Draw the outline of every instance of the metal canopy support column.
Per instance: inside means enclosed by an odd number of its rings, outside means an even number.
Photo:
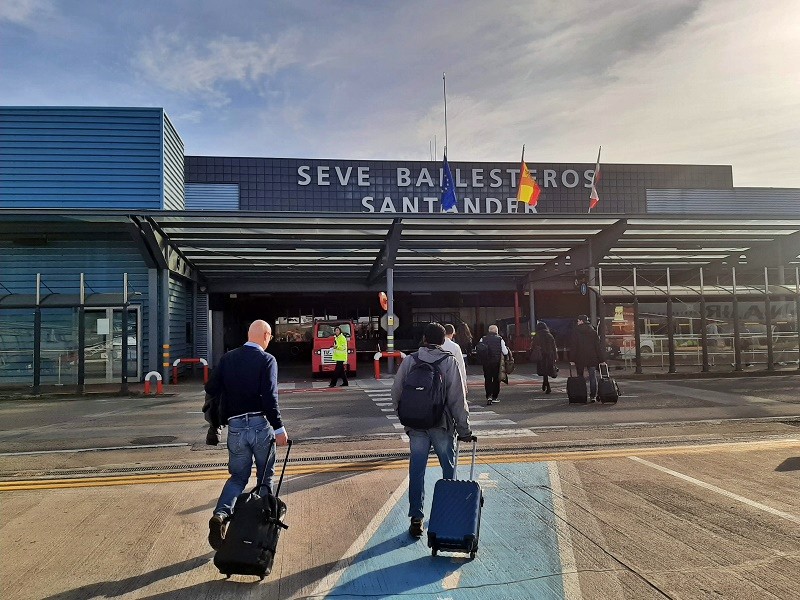
[[[741,352],[740,327],[738,308],[738,304],[736,284],[736,271],[735,267],[731,267],[732,275],[732,303],[733,321],[734,337],[733,341],[734,351],[734,371],[742,371]]]
[[[41,300],[41,273],[36,273],[36,304],[34,314],[33,341],[33,394],[37,396],[40,392],[41,378],[41,345],[42,317],[40,304]]]
[[[388,269],[393,268],[394,263],[399,246],[402,232],[402,220],[396,217],[393,221],[388,231],[384,244],[380,250],[373,264],[367,279],[367,285],[371,286],[378,281],[383,274],[387,273]]]
[[[599,317],[598,326],[599,335],[601,342],[601,347],[605,353],[607,348],[606,339],[606,330],[605,309],[605,305],[603,297],[602,285],[602,269],[598,267],[598,287],[597,300]]]
[[[702,356],[702,372],[709,372],[709,361],[708,342],[707,327],[706,306],[704,288],[704,272],[702,266],[699,270],[700,278],[700,320],[701,334]]]
[[[535,332],[535,326],[537,321],[535,314],[534,283],[528,283],[529,297],[529,305],[530,323],[531,333]]]
[[[589,315],[591,322],[595,325],[599,325],[597,309],[597,302],[592,297],[593,292],[590,291],[592,287],[596,285],[596,270],[594,266],[590,266],[588,270],[589,271],[588,280],[588,287],[587,294],[589,297]]]
[[[666,278],[667,276],[667,317],[668,339],[668,373],[676,373],[675,354],[674,317],[673,312],[673,303],[671,293],[671,279],[670,268],[667,266]]]
[[[394,331],[395,333],[394,312],[394,306],[393,267],[388,267],[386,271],[388,309],[387,314],[387,352],[394,352],[395,348]],[[390,356],[388,359],[388,365],[387,369],[389,374],[394,373],[394,359]]]
[[[121,346],[122,355],[121,374],[121,393],[128,394],[128,303],[128,273],[123,273],[123,300],[121,320],[122,333]]]
[[[639,317],[639,304],[637,288],[637,270],[635,266],[633,269],[633,297],[634,319],[634,331],[635,353],[635,373],[640,374],[642,373],[641,340],[641,335]]]
[[[765,265],[764,270],[765,298],[765,321],[766,333],[767,355],[767,371],[774,371],[774,354],[772,328],[771,300],[770,296],[768,274],[768,269]]]
[[[85,312],[85,273],[80,273],[80,292],[79,296],[80,300],[78,311],[78,393],[83,394],[85,391],[85,337],[86,333]]]

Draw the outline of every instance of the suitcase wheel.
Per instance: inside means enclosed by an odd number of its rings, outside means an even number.
[[[433,547],[432,550],[432,556],[437,556],[438,550],[438,548],[437,547]]]
[[[265,579],[265,576],[261,575],[263,576],[260,576],[259,580],[262,581]]]
[[[225,573],[226,579],[230,579],[231,575],[230,573]]]
[[[476,557],[477,551],[471,551],[470,554],[470,559],[474,559]]]

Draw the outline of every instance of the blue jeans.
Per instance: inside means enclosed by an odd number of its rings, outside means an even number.
[[[593,399],[597,394],[597,386],[596,367],[592,366],[585,366],[576,364],[577,375],[583,377],[584,368],[588,371],[588,376],[590,387],[590,395]]]
[[[410,447],[409,476],[409,510],[408,517],[423,519],[424,487],[425,474],[430,448],[433,447],[439,459],[443,478],[452,480],[454,473],[455,461],[454,432],[449,432],[443,428],[435,428],[427,430],[408,430]]]
[[[228,421],[227,447],[229,452],[228,469],[230,476],[223,488],[215,509],[214,514],[222,513],[228,516],[232,514],[235,501],[244,490],[250,477],[254,457],[256,465],[258,482],[264,481],[265,486],[271,492],[274,474],[275,452],[269,452],[275,437],[274,431],[264,416],[240,416]]]

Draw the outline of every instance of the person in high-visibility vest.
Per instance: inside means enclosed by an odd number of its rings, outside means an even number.
[[[347,371],[348,352],[346,336],[342,332],[338,325],[334,330],[333,360],[337,363],[329,387],[335,387],[339,377],[342,381],[341,386],[348,386]]]

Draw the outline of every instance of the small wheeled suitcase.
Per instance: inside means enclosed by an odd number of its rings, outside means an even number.
[[[249,492],[243,493],[238,497],[221,547],[214,557],[214,563],[221,573],[228,578],[233,574],[258,576],[262,580],[271,572],[281,530],[289,527],[283,522],[286,512],[286,504],[278,498],[291,446],[291,439],[288,444],[278,485],[275,495],[269,490],[262,494],[260,489],[266,485],[261,481]],[[277,452],[274,440],[270,452]]]
[[[432,555],[436,557],[438,550],[457,551],[469,553],[471,558],[475,557],[478,549],[481,514],[483,503],[483,497],[480,485],[473,479],[476,454],[477,437],[473,437],[472,459],[469,480],[457,480],[457,467],[459,450],[456,446],[456,468],[454,472],[454,479],[440,479],[435,485],[430,518],[428,528],[428,545],[432,550]]]
[[[567,379],[566,388],[569,403],[587,403],[588,397],[585,378],[582,375],[582,373],[575,376],[572,375],[572,363],[570,363],[570,375]]]
[[[599,366],[599,371],[600,377],[598,384],[597,398],[601,403],[608,404],[616,404],[620,395],[621,396],[619,387],[614,379],[610,377],[609,370],[607,363],[601,363]]]

